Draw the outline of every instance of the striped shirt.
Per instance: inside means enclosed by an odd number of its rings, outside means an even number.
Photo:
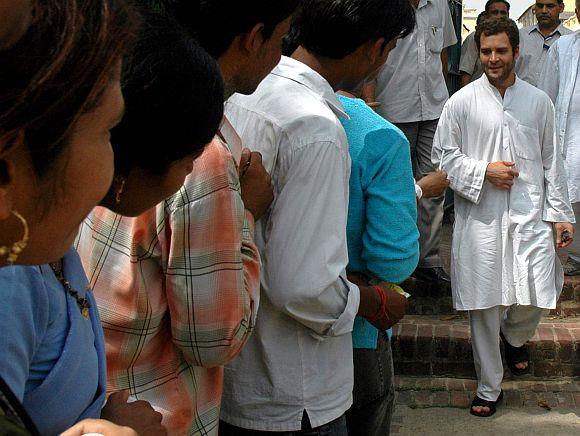
[[[122,217],[103,208],[96,208],[82,225],[78,240],[78,249],[97,300],[106,338],[109,392],[129,389],[132,399],[148,400],[163,416],[163,422],[171,435],[217,435],[223,379],[223,365],[233,359],[241,350],[253,329],[259,301],[259,281],[260,259],[254,240],[254,223],[252,215],[244,209],[236,163],[226,145],[217,137],[194,163],[194,168],[180,191],[153,209],[136,218]]]

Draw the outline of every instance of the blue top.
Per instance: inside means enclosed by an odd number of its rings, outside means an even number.
[[[361,100],[338,95],[350,119],[341,119],[347,135],[352,162],[347,234],[349,261],[347,272],[361,272],[385,282],[400,283],[409,277],[416,267],[419,259],[419,233],[416,226],[417,212],[409,143],[403,133],[395,126],[378,115]],[[362,318],[357,316],[353,332],[353,347],[358,348],[377,348],[378,330]]]
[[[63,271],[72,288],[77,290],[80,296],[89,299],[91,304],[89,320],[83,317],[76,300],[64,288],[58,280],[49,265],[4,267],[0,269],[0,292],[2,303],[0,307],[0,375],[21,402],[43,435],[57,435],[80,420],[87,418],[98,418],[105,399],[106,373],[104,339],[96,304],[77,253],[71,248],[63,260]]]

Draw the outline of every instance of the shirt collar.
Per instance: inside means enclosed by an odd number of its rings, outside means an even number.
[[[481,78],[482,82],[487,87],[495,94],[493,95],[499,96],[501,101],[501,95],[499,91],[495,86],[490,83],[488,78],[486,74],[485,75],[485,71]],[[516,75],[514,84],[506,89],[506,93],[508,89],[511,93],[521,86],[522,80]]]
[[[562,22],[560,22],[560,23],[556,29],[545,38],[547,38],[557,33],[561,35],[563,34],[563,29],[564,27]],[[540,25],[536,24],[529,30],[529,34],[530,34],[535,31],[539,33],[542,37],[544,37],[539,28],[539,26]]]
[[[343,106],[326,79],[318,73],[303,63],[289,57],[283,56],[280,62],[271,74],[289,79],[306,87],[312,92],[323,99],[328,105],[335,115],[340,118],[349,118],[345,111]]]

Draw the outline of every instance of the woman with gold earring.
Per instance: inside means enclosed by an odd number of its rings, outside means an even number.
[[[166,43],[154,49],[171,52],[173,44],[177,51],[167,75],[156,74],[165,66],[153,63],[141,69],[132,67],[131,57],[139,57],[135,65],[139,66],[149,58],[149,43],[137,43],[132,55],[124,63],[123,82],[128,84],[127,119],[115,129],[123,113],[123,101],[119,91],[120,66],[118,62],[91,110],[80,116],[70,130],[68,146],[72,149],[75,144],[83,144],[83,149],[68,157],[62,170],[68,171],[66,180],[56,183],[56,191],[67,195],[67,203],[53,202],[47,213],[50,219],[57,216],[62,226],[52,228],[61,235],[51,252],[61,251],[63,243],[70,245],[75,233],[63,235],[61,227],[69,226],[88,202],[99,201],[104,196],[103,203],[125,214],[136,215],[153,206],[178,189],[191,169],[192,162],[216,132],[223,113],[223,87],[217,65],[192,39],[184,35],[175,25],[160,18],[149,17],[145,19],[140,40],[153,32],[156,39],[165,39]],[[0,373],[31,415],[42,434],[56,434],[83,418],[104,418],[135,428],[140,434],[163,435],[167,432],[161,424],[161,416],[145,401],[127,402],[127,393],[113,392],[104,408],[105,384],[103,335],[95,301],[76,251],[70,247],[64,256],[54,256],[51,263],[38,266],[15,266],[0,269],[0,292],[6,304],[0,307],[0,330],[11,331],[11,335],[0,339],[0,348],[11,351],[0,355]],[[141,109],[141,103],[147,107],[162,107],[161,111],[179,115],[179,126],[173,126],[162,115],[157,115],[155,127],[162,132],[176,130],[181,141],[171,141],[160,151],[159,147],[144,147],[136,138],[143,126],[153,124]],[[159,92],[168,87],[180,71],[182,84],[193,79],[202,90],[188,94],[187,104],[166,106],[167,94]],[[107,164],[112,154],[100,144],[104,140],[109,141],[108,129],[113,129],[115,176]],[[195,127],[180,121],[193,115],[190,109],[194,107],[209,115]],[[39,253],[36,247],[33,254],[24,249],[13,263],[27,262]],[[30,242],[35,237],[33,223],[47,221],[43,214],[38,218],[32,214],[37,221],[28,220]],[[51,212],[66,204],[73,217]],[[6,257],[13,253],[12,245],[5,244]],[[135,140],[128,144],[120,139],[124,134]],[[69,178],[79,184],[69,189],[67,183]],[[41,160],[41,171],[50,171]],[[66,185],[59,191],[59,183]]]

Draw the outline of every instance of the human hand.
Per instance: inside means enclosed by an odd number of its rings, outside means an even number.
[[[130,427],[136,430],[140,436],[162,436],[167,435],[167,431],[161,423],[162,419],[161,413],[155,411],[149,402],[140,400],[128,403],[129,392],[125,391],[116,392],[110,395],[106,404],[101,411],[101,417],[116,424]]]
[[[369,279],[366,275],[359,272],[352,272],[347,274],[347,277],[350,282],[355,284],[358,286],[369,286]]]
[[[404,316],[408,307],[408,301],[406,297],[388,287],[379,284],[372,287],[360,287],[360,295],[361,299],[358,314],[364,317],[379,330],[385,330],[391,327],[401,320]],[[381,288],[380,292],[377,288]],[[381,297],[381,290],[383,295]]]
[[[564,248],[568,246],[573,242],[574,236],[574,226],[570,223],[564,222],[559,223],[554,223],[554,227],[556,234],[556,248]]]
[[[499,161],[497,162],[489,163],[486,169],[485,178],[487,180],[499,189],[510,190],[514,182],[514,178],[519,177],[519,172],[515,168],[515,162],[503,161]]]
[[[426,175],[416,182],[422,190],[423,196],[425,198],[439,197],[443,194],[445,190],[449,185],[449,181],[447,178],[447,173],[441,170],[437,170],[439,171],[432,172]]]
[[[272,181],[270,176],[262,164],[262,155],[258,152],[252,152],[248,149],[244,149],[241,156],[239,173],[242,197],[246,209],[251,212],[256,221],[264,214],[274,198]]]
[[[81,436],[85,434],[92,433],[101,434],[105,436],[138,436],[138,434],[132,429],[128,427],[119,426],[103,419],[86,419],[81,421],[59,435],[62,436]]]

